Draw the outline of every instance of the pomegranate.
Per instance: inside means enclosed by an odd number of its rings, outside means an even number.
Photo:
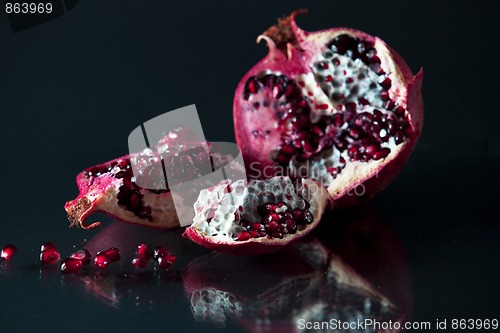
[[[147,248],[147,244],[141,243],[137,248],[136,255],[132,260],[132,264],[137,268],[144,268],[146,267],[151,256]]]
[[[2,248],[1,253],[1,259],[5,260],[9,260],[13,258],[17,250],[17,248],[12,244],[8,244]]]
[[[308,179],[302,179],[296,187],[289,177],[277,176],[266,180],[225,180],[216,186],[201,191],[198,199],[194,205],[196,213],[193,224],[186,229],[183,235],[197,243],[210,249],[237,255],[258,255],[273,252],[281,249],[288,244],[306,235],[318,224],[322,214],[329,201],[329,196],[325,189],[315,182]]]
[[[256,178],[268,178],[281,174],[314,179],[326,187],[338,207],[343,207],[367,200],[386,187],[398,173],[419,137],[423,119],[423,107],[421,93],[422,69],[414,76],[401,57],[380,39],[350,28],[336,28],[314,32],[305,32],[296,25],[295,18],[302,10],[293,13],[258,37],[257,41],[266,41],[269,51],[268,55],[254,66],[241,80],[235,92],[233,109],[236,138],[249,173]]]
[[[100,221],[88,224],[84,221],[91,213],[100,211],[126,222],[157,228],[173,228],[181,226],[179,222],[167,179],[188,180],[199,179],[199,189],[204,188],[207,180],[199,178],[212,170],[206,170],[208,160],[216,170],[223,166],[228,176],[242,173],[242,166],[234,161],[231,154],[215,144],[205,142],[197,143],[186,141],[186,130],[182,127],[178,127],[161,138],[154,149],[147,148],[140,152],[120,157],[102,164],[90,167],[77,175],[76,182],[80,193],[76,199],[66,203],[65,208],[72,226],[79,226],[85,229],[90,229],[100,226]],[[196,185],[194,186],[185,197],[197,197]],[[186,203],[190,208],[192,203]]]

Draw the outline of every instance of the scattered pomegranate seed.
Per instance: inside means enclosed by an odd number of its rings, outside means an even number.
[[[119,249],[113,247],[103,252],[108,256],[110,262],[115,262],[120,260],[120,258],[121,258]]]
[[[144,244],[139,245],[136,252],[136,256],[139,258],[143,258],[147,260],[149,260],[151,256],[148,250],[147,245],[143,243]]]
[[[70,255],[70,258],[75,259],[81,260],[81,261],[83,265],[87,265],[90,264],[91,260],[91,256],[90,252],[86,249],[82,249]]]
[[[45,264],[49,265],[57,263],[60,259],[60,254],[57,248],[53,243],[47,242],[41,246],[40,260],[42,264]]]
[[[111,262],[107,254],[103,252],[98,252],[94,259],[94,265],[97,267],[102,269],[107,267],[109,266]]]
[[[10,244],[9,244],[2,249],[1,254],[1,259],[5,260],[9,260],[12,259],[15,254],[17,250],[17,249],[14,245]]]
[[[158,260],[158,259],[167,255],[169,255],[169,254],[168,250],[164,247],[160,246],[158,246],[154,249],[153,254],[153,259]]]
[[[175,263],[176,259],[176,257],[172,255],[167,255],[160,257],[157,259],[158,263],[160,269],[168,269]]]
[[[147,265],[148,260],[144,257],[137,257],[132,260],[132,264],[137,268],[145,268]]]
[[[57,247],[52,243],[51,242],[47,242],[41,245],[41,252],[48,250],[53,250],[58,251]]]
[[[63,274],[69,274],[79,272],[82,266],[82,260],[73,258],[67,258],[62,261],[60,269]]]

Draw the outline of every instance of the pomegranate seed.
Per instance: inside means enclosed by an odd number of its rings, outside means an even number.
[[[120,258],[121,258],[119,249],[113,247],[103,252],[108,256],[110,262],[115,262],[120,260]]]
[[[373,158],[374,160],[378,160],[384,158],[388,156],[391,150],[388,148],[383,148],[377,152],[373,154]]]
[[[270,223],[266,225],[266,230],[270,233],[277,231],[279,228],[279,226],[277,222],[273,221],[271,222]]]
[[[158,246],[154,249],[153,254],[153,259],[157,260],[162,257],[168,255],[170,255],[169,254],[168,250],[164,247],[160,246]]]
[[[404,116],[405,112],[405,110],[401,105],[399,106],[395,109],[395,114],[399,116]]]
[[[245,241],[251,238],[251,233],[250,233],[247,231],[243,231],[237,236],[236,236],[235,240],[238,241]],[[254,232],[253,230],[252,232]]]
[[[10,244],[9,244],[4,247],[3,248],[1,252],[1,259],[5,260],[9,260],[13,258],[17,250],[17,249],[14,245]]]
[[[283,234],[279,232],[275,232],[270,235],[274,238],[278,238],[282,239],[283,238]]]
[[[168,255],[158,258],[158,265],[160,269],[168,269],[175,263],[176,259],[176,257],[172,255]]]
[[[264,218],[264,223],[269,223],[273,221],[278,221],[280,220],[280,216],[276,213],[272,213],[268,215]]]
[[[82,260],[73,258],[67,258],[62,261],[60,269],[62,273],[67,274],[75,273],[79,271],[81,269],[82,265]]]
[[[254,230],[255,231],[251,231],[249,234],[250,238],[256,238],[261,237],[261,232]],[[265,236],[265,231],[264,234]]]
[[[378,79],[379,85],[386,90],[389,90],[392,84],[391,79],[385,76],[386,75],[381,75]]]
[[[109,266],[111,262],[107,254],[103,252],[98,252],[94,259],[94,265],[97,267],[102,269],[107,267]]]
[[[71,254],[69,258],[81,260],[81,261],[83,265],[87,265],[90,264],[91,260],[91,256],[90,252],[86,249],[81,249],[83,250],[80,250]]]
[[[145,268],[147,266],[148,260],[144,257],[137,257],[132,260],[132,264],[137,268]]]
[[[41,252],[48,250],[53,250],[58,251],[57,247],[52,243],[51,242],[47,242],[41,245]]]
[[[139,245],[136,252],[136,256],[139,258],[144,258],[145,260],[149,260],[151,256],[147,248],[147,245],[143,243]]]
[[[57,248],[53,243],[47,242],[41,246],[41,249],[40,260],[42,264],[54,264],[60,260],[60,254]]]
[[[261,231],[259,230],[264,230],[264,226],[258,222],[254,222],[249,224],[249,228],[252,230]]]
[[[271,213],[275,213],[276,209],[276,205],[272,204],[265,204],[263,205],[258,207],[258,211],[261,216],[265,216]]]

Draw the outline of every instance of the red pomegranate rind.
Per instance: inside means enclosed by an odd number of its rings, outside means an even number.
[[[261,255],[277,251],[306,235],[318,224],[326,206],[330,203],[328,193],[322,186],[311,180],[301,180],[300,188],[296,189],[289,178],[279,176],[266,180],[252,180],[248,183],[244,180],[222,182],[218,185],[201,192],[198,200],[195,204],[195,210],[197,214],[192,225],[185,230],[183,237],[188,238],[202,246],[217,251],[235,255]],[[309,210],[313,218],[308,224],[304,224],[293,233],[282,233],[282,238],[268,235],[246,238],[237,237],[247,231],[244,220],[252,221],[260,218],[256,212],[259,207],[270,202],[276,203],[283,202],[289,205],[291,209],[298,208]]]
[[[258,178],[268,178],[277,174],[290,173],[295,176],[312,178],[325,185],[338,207],[348,206],[372,197],[386,187],[398,173],[419,137],[423,118],[423,109],[421,93],[422,70],[415,77],[401,57],[378,38],[357,30],[346,28],[337,28],[307,33],[296,26],[295,16],[299,11],[286,18],[279,20],[278,26],[271,27],[259,40],[266,40],[270,53],[252,68],[242,79],[236,90],[233,108],[236,137],[251,176]],[[300,174],[301,167],[306,167],[307,175]],[[361,193],[352,190],[362,185]]]

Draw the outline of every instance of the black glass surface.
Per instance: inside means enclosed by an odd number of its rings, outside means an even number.
[[[19,249],[14,259],[0,264],[0,332],[75,332],[218,331],[293,332],[298,318],[351,320],[365,317],[416,322],[459,319],[500,318],[499,288],[500,225],[497,211],[500,158],[497,131],[500,118],[496,106],[498,83],[498,5],[487,1],[406,2],[396,1],[318,2],[296,1],[209,2],[123,1],[118,2],[79,1],[56,18],[22,30],[14,28],[4,12],[0,13],[0,176],[0,246],[13,242]],[[181,237],[182,230],[166,231],[150,230],[118,222],[104,216],[91,217],[104,222],[103,228],[87,231],[69,227],[63,205],[78,194],[74,178],[83,168],[126,154],[129,131],[159,114],[195,103],[208,140],[234,141],[232,122],[232,97],[239,80],[268,51],[264,45],[255,45],[255,37],[281,16],[304,6],[311,10],[297,21],[307,31],[337,26],[350,26],[381,37],[404,57],[414,72],[423,66],[425,115],[423,134],[405,168],[389,188],[367,206],[328,213],[312,235],[284,251],[264,257],[234,257],[213,253]],[[84,246],[95,252],[114,245],[122,248],[122,260],[103,271],[88,266],[76,275],[61,275],[57,266],[40,267],[39,246],[48,240],[56,243],[63,257]],[[167,246],[178,258],[170,271],[159,271],[152,264],[140,272],[129,263],[138,243]]]

